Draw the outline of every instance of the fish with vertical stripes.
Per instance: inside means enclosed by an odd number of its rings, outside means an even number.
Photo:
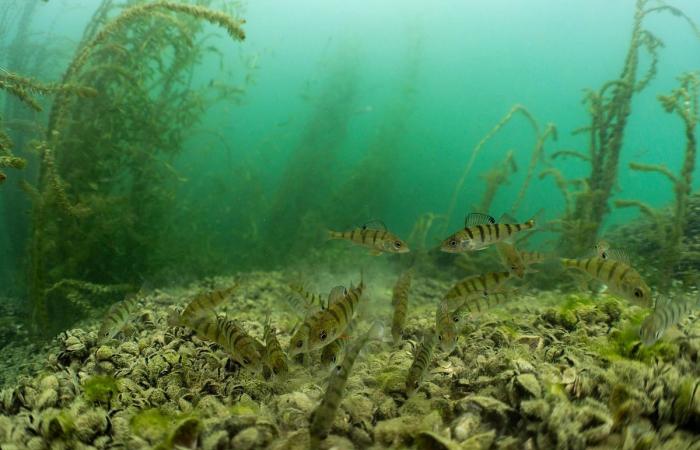
[[[211,313],[238,288],[238,284],[234,284],[234,285],[224,288],[207,291],[199,294],[190,302],[182,313],[181,318],[185,321],[192,318]]]
[[[392,326],[391,331],[394,343],[398,343],[401,339],[402,334],[407,314],[408,302],[408,296],[410,289],[413,274],[413,270],[408,270],[401,274],[394,286],[392,296],[392,303],[394,310],[392,320]]]
[[[129,294],[123,301],[113,304],[108,310],[101,324],[98,334],[98,340],[103,341],[108,340],[113,338],[121,331],[125,328],[131,318],[136,312],[138,308],[138,298],[136,294]]]
[[[253,338],[247,333],[234,321],[224,316],[217,316],[212,313],[206,315],[202,315],[190,320],[187,326],[194,330],[200,338],[212,341],[222,346],[225,351],[230,354],[235,361],[245,368],[258,372],[262,361],[262,357],[259,350],[260,346],[259,342]]]
[[[577,269],[604,283],[613,294],[623,297],[635,303],[646,307],[651,306],[651,290],[645,282],[639,272],[629,265],[628,261],[621,259],[613,259],[611,255],[606,259],[596,257],[581,259],[577,259],[561,258],[561,262],[567,268],[572,268]]]
[[[668,300],[661,302],[657,301],[657,304],[654,309],[644,320],[641,325],[639,333],[641,342],[646,346],[652,345],[658,341],[668,329],[690,314],[694,310],[698,308],[698,300],[693,301],[687,298],[683,298],[675,300]]]
[[[422,382],[431,364],[437,340],[435,331],[431,330],[424,335],[420,345],[415,352],[413,361],[409,369],[405,385],[405,389],[407,396],[411,396],[418,388]]]
[[[355,363],[357,357],[369,340],[380,339],[383,332],[383,328],[379,323],[375,323],[365,335],[358,339],[350,345],[345,355],[341,364],[335,367],[329,378],[326,390],[319,405],[313,411],[310,418],[309,432],[311,448],[315,449],[319,447],[319,443],[326,438],[335,419],[336,414],[344,395],[346,383]]]
[[[444,352],[451,353],[454,349],[456,345],[458,335],[458,331],[456,325],[453,320],[452,313],[447,302],[443,301],[438,304],[436,309],[435,322],[435,327],[438,341],[440,347]]]
[[[503,284],[511,278],[511,272],[490,272],[485,274],[470,276],[459,281],[444,295],[443,300],[452,303],[457,303],[462,299],[480,295],[487,295],[492,292],[499,290]]]
[[[455,253],[461,253],[471,251],[475,251],[484,249],[491,245],[508,239],[520,232],[530,230],[535,227],[535,220],[531,219],[523,223],[497,223],[493,217],[486,214],[478,213],[471,213],[466,216],[464,228],[451,235],[442,241],[441,248],[442,252]]]
[[[515,299],[519,293],[515,288],[510,290],[505,290],[492,292],[487,295],[479,295],[466,298],[461,306],[454,310],[452,314],[453,322],[458,323],[462,321],[468,314],[480,313],[495,306],[504,304]]]
[[[329,294],[328,307],[315,312],[305,319],[301,325],[296,329],[290,341],[288,353],[292,357],[301,353],[308,353],[323,347],[341,336],[353,318],[364,289],[364,283],[361,279],[359,286],[346,290],[335,287]]]
[[[288,371],[288,367],[287,358],[277,338],[277,329],[268,321],[265,325],[263,339],[265,343],[264,358],[264,371],[269,370],[275,376],[279,376],[283,377],[287,375]]]
[[[365,286],[362,279],[357,287],[351,287],[345,294],[334,299],[329,298],[329,305],[317,318],[310,326],[307,344],[308,351],[313,351],[323,347],[343,335],[354,317],[357,311]]]
[[[327,236],[328,240],[346,240],[369,249],[373,255],[377,255],[384,253],[406,253],[410,251],[406,242],[401,239],[396,235],[388,231],[383,225],[379,227],[368,224],[348,231],[335,231],[329,230]]]

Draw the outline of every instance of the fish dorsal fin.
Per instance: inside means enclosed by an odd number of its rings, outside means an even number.
[[[506,212],[499,217],[498,222],[499,223],[506,224],[514,224],[519,223],[517,219],[516,219],[510,214]]]
[[[465,223],[464,227],[467,228],[473,226],[484,224],[493,224],[496,222],[494,218],[488,214],[482,213],[470,213],[465,216]]]
[[[377,219],[373,219],[360,226],[363,230],[367,229],[387,231],[387,228],[385,224],[382,220]]]
[[[630,259],[628,255],[625,250],[619,249],[609,249],[602,253],[600,257],[603,259],[608,259],[621,262],[630,265]]]
[[[328,308],[335,303],[341,301],[347,296],[348,292],[347,288],[341,285],[342,286],[337,286],[331,289],[328,296],[327,303],[327,308]]]

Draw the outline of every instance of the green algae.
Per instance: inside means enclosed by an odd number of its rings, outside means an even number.
[[[108,404],[116,393],[118,392],[116,381],[113,377],[101,375],[96,375],[87,379],[83,384],[84,396],[86,400],[93,403]]]
[[[131,418],[130,427],[134,434],[150,442],[155,450],[170,450],[183,447],[187,448],[191,448],[196,441],[198,435],[202,427],[201,421],[196,417],[190,414],[171,414],[157,408],[152,408],[141,411]]]

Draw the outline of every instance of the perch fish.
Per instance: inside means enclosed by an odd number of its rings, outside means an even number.
[[[496,223],[495,219],[490,215],[479,213],[470,213],[465,218],[465,223],[464,228],[451,235],[442,242],[441,249],[443,252],[454,253],[482,250],[493,244],[503,241],[522,231],[533,229],[536,226],[533,218],[524,223]],[[508,221],[507,215],[501,219]]]

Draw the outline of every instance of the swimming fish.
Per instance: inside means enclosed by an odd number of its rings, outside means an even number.
[[[325,367],[334,366],[337,364],[338,358],[341,352],[346,348],[348,340],[349,339],[341,338],[336,339],[332,342],[324,347],[323,347],[321,355],[321,364]]]
[[[380,323],[375,323],[365,335],[358,339],[349,347],[341,364],[337,366],[331,373],[326,390],[319,405],[313,411],[310,418],[309,433],[312,449],[318,448],[319,442],[326,438],[333,423],[339,406],[343,398],[346,383],[354,365],[356,359],[360,352],[369,340],[380,339],[383,332],[383,328]]]
[[[431,330],[424,335],[421,343],[415,352],[413,362],[409,369],[405,385],[405,389],[407,396],[412,395],[420,385],[431,364],[437,340],[435,332]]]
[[[294,309],[301,310],[303,316],[303,312],[309,311],[324,305],[323,296],[310,291],[303,284],[293,283],[287,286],[294,292],[295,296],[294,298],[300,298],[304,301],[301,304],[296,301],[292,301]]]
[[[100,328],[98,332],[98,340],[105,341],[114,338],[119,332],[125,328],[131,318],[135,313],[138,307],[138,299],[136,294],[129,294],[123,301],[113,304],[108,310],[103,320]]]
[[[408,298],[413,272],[411,269],[401,274],[401,275],[396,282],[393,289],[392,304],[394,308],[394,312],[392,320],[392,326],[391,331],[394,343],[398,343],[401,339],[403,329],[407,314]]]
[[[453,320],[452,314],[450,310],[447,302],[443,301],[437,305],[435,320],[435,327],[440,348],[447,353],[451,353],[455,348],[457,340],[457,328]]]
[[[224,288],[206,291],[197,295],[187,306],[181,315],[182,320],[187,321],[188,319],[211,313],[238,288],[238,284],[234,284],[234,285]]]
[[[349,231],[328,231],[328,239],[333,240],[347,240],[364,247],[369,248],[373,255],[378,255],[382,253],[406,253],[410,251],[407,244],[396,235],[388,231],[383,224],[379,226],[367,224],[363,226]]]
[[[237,362],[245,368],[251,369],[256,372],[260,369],[262,358],[259,350],[260,344],[233,321],[224,316],[217,316],[211,313],[188,320],[187,326],[193,329],[200,338],[212,341],[222,346],[225,351]]]
[[[630,266],[627,260],[613,259],[609,252],[609,257],[606,259],[595,257],[583,259],[576,259],[562,258],[561,261],[564,266],[568,268],[574,268],[584,272],[606,284],[612,293],[623,297],[633,302],[641,305],[647,307],[651,305],[651,290],[636,270]]]
[[[346,295],[338,296],[332,300],[329,295],[329,303],[327,309],[323,310],[316,320],[310,325],[307,346],[308,351],[312,351],[328,344],[339,337],[344,333],[354,317],[356,312],[365,287],[362,279],[357,287],[352,287],[346,291]]]
[[[610,246],[608,242],[604,240],[601,240],[596,243],[594,247],[596,255],[597,256],[603,259],[607,259],[608,257],[608,252],[610,248]]]
[[[460,253],[470,251],[482,250],[491,245],[509,238],[520,231],[529,230],[535,227],[535,220],[531,219],[524,223],[497,223],[493,217],[486,214],[478,213],[471,213],[466,216],[464,228],[451,235],[442,242],[441,249],[443,252],[454,253]]]
[[[265,324],[263,340],[265,341],[265,349],[264,358],[265,368],[269,369],[275,376],[280,376],[284,377],[288,372],[288,367],[286,354],[283,351],[277,337],[277,330],[272,326],[269,321]]]
[[[362,279],[357,287],[351,287],[344,295],[340,295],[340,289],[334,288],[329,294],[328,308],[317,311],[306,318],[293,334],[288,352],[291,357],[301,353],[307,353],[325,346],[340,336],[347,327],[355,313],[358,304],[364,289],[364,283]]]
[[[657,302],[657,304],[653,311],[648,315],[642,323],[640,328],[639,335],[643,345],[648,346],[653,345],[662,337],[666,330],[676,324],[691,312],[698,307],[698,302],[683,298],[676,300],[667,300],[661,303]]]
[[[519,293],[517,289],[512,289],[510,290],[506,290],[491,292],[487,295],[477,295],[469,297],[464,300],[463,304],[453,311],[452,316],[453,322],[458,323],[469,313],[480,313],[492,307],[506,303],[516,298]]]
[[[490,292],[498,290],[505,282],[511,278],[511,272],[490,272],[485,274],[470,276],[459,281],[444,295],[443,300],[453,302],[476,295],[488,295]]]
[[[500,257],[502,264],[513,274],[519,278],[523,278],[526,270],[526,266],[520,252],[510,243],[504,241],[496,244],[497,251]]]

